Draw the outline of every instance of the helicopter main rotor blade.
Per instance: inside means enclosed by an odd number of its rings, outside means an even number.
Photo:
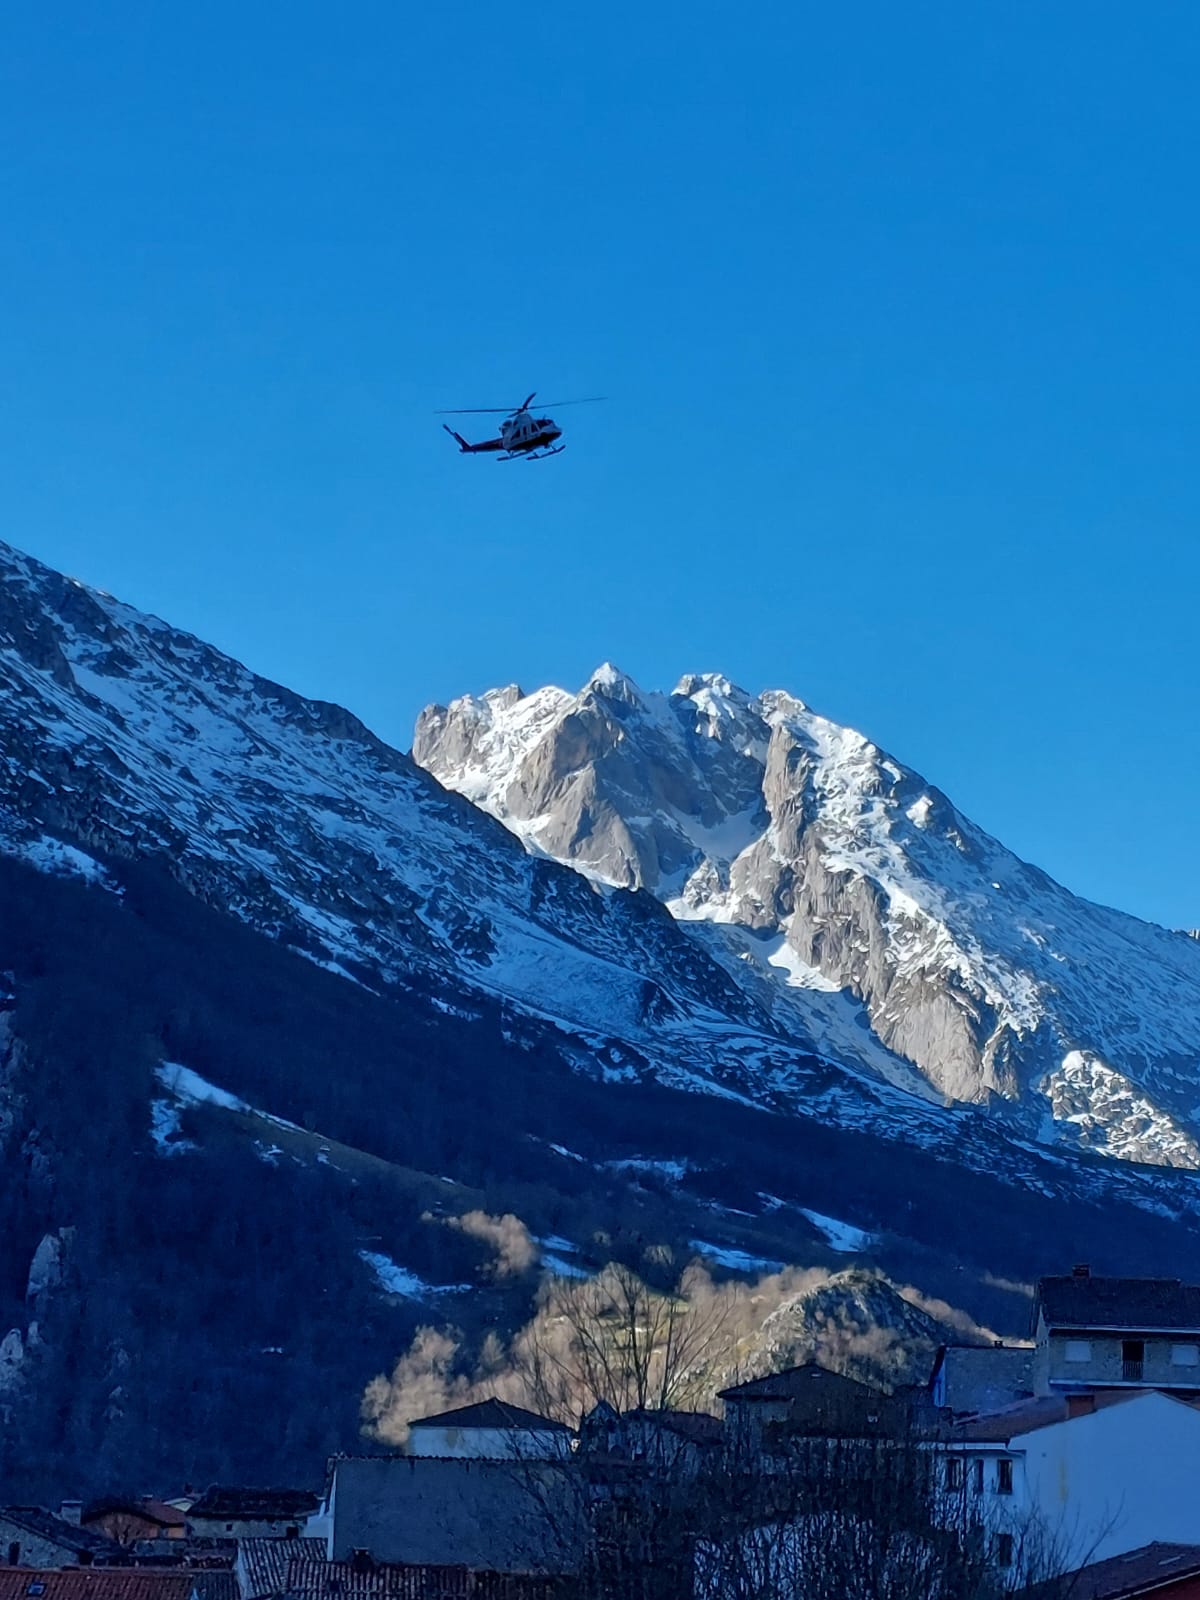
[[[553,410],[565,405],[569,405],[585,403],[597,403],[607,400],[608,397],[584,397],[582,398],[548,403],[544,403],[545,410]]]
[[[495,408],[456,408],[436,410],[434,414],[443,415],[499,414],[506,415],[513,414],[515,408],[509,407],[499,407]]]

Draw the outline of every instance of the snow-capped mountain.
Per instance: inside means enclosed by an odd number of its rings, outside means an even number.
[[[428,708],[418,721],[413,754],[434,775],[506,823],[531,851],[569,862],[595,882],[648,888],[784,1030],[900,1082],[887,1063],[901,1057],[946,1101],[982,1103],[1038,1140],[1080,1144],[1118,1157],[1192,1167],[1200,1165],[1200,953],[1196,940],[1078,898],[981,831],[928,782],[853,730],[827,720],[782,690],[752,696],[716,674],[683,677],[672,693],[644,693],[625,675],[606,665],[576,694],[548,687],[527,695],[514,686]]]
[[[512,691],[423,717],[418,754],[469,752],[475,731],[495,730],[478,748],[496,782],[505,821],[524,808],[518,791],[561,799],[561,823],[531,802],[524,843],[469,799],[488,798],[477,761],[444,775],[470,792],[465,800],[338,707],[305,699],[260,677],[198,640],[0,545],[0,851],[120,895],[123,861],[153,862],[198,898],[376,995],[418,997],[463,1018],[480,1002],[504,1004],[513,1038],[550,1048],[582,1074],[618,1085],[660,1084],[882,1138],[1049,1192],[1105,1197],[1117,1187],[1137,1204],[1191,1214],[1199,1199],[1190,1182],[1169,1202],[1162,1184],[1065,1163],[984,1105],[954,1104],[891,1045],[905,1043],[903,1016],[887,1041],[870,1030],[862,1004],[817,964],[859,961],[868,979],[904,955],[887,1004],[911,1003],[934,1041],[939,1005],[949,1018],[941,1032],[961,1050],[970,995],[963,956],[941,932],[923,957],[916,917],[903,945],[884,890],[857,869],[836,867],[805,815],[820,804],[820,756],[801,744],[802,710],[772,726],[736,691],[698,680],[682,698],[644,697],[620,674],[603,672],[577,700],[552,690],[526,699]],[[1101,1072],[1088,1039],[1062,1053],[1058,1105],[1127,1153],[1189,1163],[1194,1149],[1185,1118],[1105,1066],[1104,1098],[1091,1092]],[[876,757],[862,741],[861,760],[843,773],[839,816],[851,817],[856,775],[867,794]],[[784,935],[784,906],[794,940],[804,935],[790,901],[825,918],[799,953]],[[856,847],[851,823],[839,848],[884,851],[887,829],[876,819]],[[549,858],[578,835],[590,875]],[[925,826],[907,819],[913,840],[931,838],[944,801],[931,795]],[[900,775],[906,806],[922,816],[923,787]],[[499,774],[515,754],[526,777],[501,785]],[[1016,996],[1034,987],[1018,973],[1006,980]],[[810,877],[797,869],[804,846],[814,853]],[[1197,964],[1200,948],[1182,937],[1178,947]],[[1177,1006],[1188,993],[1180,972],[1173,977]],[[1171,984],[1147,962],[1145,983]],[[671,917],[649,885],[687,916]]]
[[[699,1255],[716,1275],[855,1266],[867,1286],[893,1277],[1010,1333],[1025,1326],[1022,1282],[1084,1255],[1112,1270],[1191,1271],[1200,1259],[1200,1183],[1194,1173],[1117,1162],[1034,1137],[1022,1099],[954,1103],[868,1019],[871,1005],[790,945],[781,906],[810,892],[771,852],[803,837],[802,756],[744,698],[711,685],[713,737],[703,731],[700,684],[689,715],[609,674],[584,697],[502,695],[423,723],[463,765],[458,781],[503,814],[506,827],[334,706],[300,698],[191,637],[0,545],[0,1163],[0,1474],[34,1499],[66,1480],[95,1491],[133,1470],[145,1481],[295,1480],[302,1461],[355,1445],[363,1389],[431,1317],[452,1318],[471,1334],[526,1316],[541,1273],[598,1270],[619,1241]],[[894,1314],[855,1274],[836,1307],[811,1295],[767,1331],[779,1352]],[[525,1272],[496,1273],[485,1238],[510,1226],[530,1243]],[[525,805],[508,769],[545,762],[554,805]],[[1164,1157],[1164,1098],[1146,1075],[1148,1151]],[[876,905],[879,971],[889,930],[885,896],[863,878],[863,919]],[[1115,1129],[1090,1073],[1077,1089],[1081,1113]],[[212,1385],[179,1384],[179,1368],[218,1374]]]

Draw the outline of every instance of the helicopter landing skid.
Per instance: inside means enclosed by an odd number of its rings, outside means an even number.
[[[501,460],[510,461],[518,459],[532,461],[547,459],[563,452],[565,445],[559,445],[554,447],[531,452],[516,452],[501,456]]]

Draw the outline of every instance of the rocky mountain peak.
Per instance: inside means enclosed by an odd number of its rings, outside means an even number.
[[[752,695],[718,673],[685,674],[670,695],[648,693],[607,665],[577,694],[546,688],[481,718],[479,699],[461,701],[436,723],[423,717],[414,754],[442,783],[461,790],[519,834],[529,847],[612,884],[648,888],[741,981],[764,991],[781,1026],[804,1028],[823,1048],[884,1072],[883,1057],[904,1059],[947,1101],[991,1104],[1039,1137],[1057,1137],[1135,1159],[1191,1163],[1200,1065],[1200,961],[1194,944],[1134,918],[1084,902],[1014,855],[963,816],[941,792],[859,732],[829,720],[783,689]],[[1103,1103],[1094,1116],[1079,1114],[1082,1076]]]

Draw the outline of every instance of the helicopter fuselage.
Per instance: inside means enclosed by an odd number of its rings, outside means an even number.
[[[521,405],[505,415],[499,426],[499,437],[471,443],[447,423],[442,425],[464,453],[498,453],[503,460],[521,459],[536,460],[560,453],[565,447],[560,441],[563,432],[551,416],[535,416],[530,408],[534,395],[530,394]],[[440,414],[469,415],[501,410],[501,408],[469,408]],[[588,403],[603,397],[592,397],[588,400],[572,400],[560,402],[564,404]]]

